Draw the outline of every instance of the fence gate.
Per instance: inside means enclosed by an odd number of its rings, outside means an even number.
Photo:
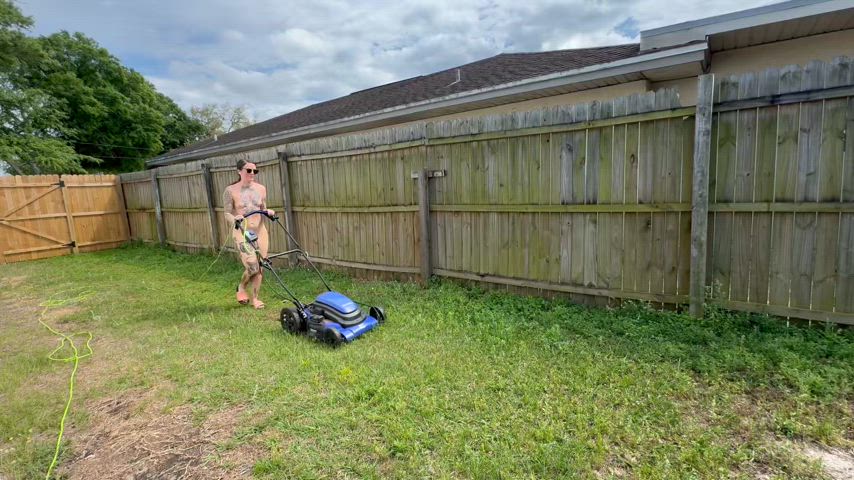
[[[39,176],[19,177],[0,177],[0,186],[2,198],[0,202],[0,245],[4,263],[66,254],[75,247],[71,234],[59,176]]]
[[[128,239],[127,221],[120,188],[115,176],[103,175],[73,175],[69,176],[43,175],[39,176],[22,176],[0,177],[0,263],[9,263],[114,247]]]

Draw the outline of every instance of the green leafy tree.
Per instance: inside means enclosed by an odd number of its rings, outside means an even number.
[[[146,159],[202,138],[206,133],[205,126],[191,118],[170,99],[160,93],[140,74],[128,68],[93,40],[80,33],[61,32],[37,38],[27,37],[24,33],[32,24],[32,19],[24,16],[9,0],[0,0],[0,108],[0,162],[4,162],[10,171],[17,173],[76,172],[87,170],[114,172],[141,170]]]
[[[204,127],[191,119],[169,99],[161,94],[137,72],[128,69],[93,40],[80,33],[60,32],[40,39],[43,48],[50,59],[43,68],[36,70],[30,78],[31,84],[59,100],[62,109],[70,123],[76,127],[71,139],[78,153],[102,159],[104,170],[125,171],[142,169],[145,159],[199,138],[204,134]]]
[[[47,59],[38,42],[26,36],[24,32],[32,26],[32,18],[24,16],[9,0],[0,0],[0,166],[11,173],[28,174],[75,172],[84,172],[81,164],[84,160],[97,165],[98,160],[78,154],[64,139],[70,132],[65,126],[65,117],[55,100],[41,90],[24,86],[18,81],[25,72],[37,67]]]
[[[207,136],[220,135],[249,126],[255,123],[244,105],[233,106],[227,103],[223,104],[208,103],[200,106],[193,106],[190,111],[190,116],[204,125],[206,129]]]
[[[165,120],[165,133],[162,139],[163,149],[160,153],[184,146],[189,143],[197,141],[207,136],[207,131],[205,126],[200,122],[192,118],[175,104],[169,97],[158,93],[160,105],[159,109],[164,116]]]

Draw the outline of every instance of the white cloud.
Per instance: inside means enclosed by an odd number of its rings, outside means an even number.
[[[628,38],[614,31],[599,31],[591,34],[579,33],[573,33],[555,41],[549,40],[542,43],[543,50],[575,49],[580,48],[594,47],[606,45],[617,45],[621,44],[632,43],[633,38]]]
[[[327,57],[334,52],[333,44],[320,36],[316,34],[301,28],[292,28],[283,32],[275,33],[270,36],[271,41],[281,59],[285,61],[293,61],[297,59],[301,59],[305,60],[319,56]]]
[[[695,0],[669,0],[664,8],[660,0],[527,0],[412,0],[405,2],[385,0],[346,1],[320,0],[309,2],[262,0],[227,1],[195,0],[100,1],[96,0],[29,0],[18,3],[25,14],[34,16],[38,35],[64,30],[84,32],[149,79],[160,90],[184,108],[208,102],[246,104],[259,120],[356,91],[417,75],[427,74],[501,53],[585,47],[636,42],[634,28],[641,30],[772,3],[766,0],[721,0],[714,2]],[[616,28],[627,20],[632,29]]]

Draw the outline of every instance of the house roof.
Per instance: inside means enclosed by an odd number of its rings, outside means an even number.
[[[759,7],[646,30],[640,32],[641,49],[663,48],[675,44],[708,39],[712,52],[779,41],[811,35],[847,29],[854,27],[854,0],[791,0]]]
[[[447,96],[452,94],[473,91],[526,79],[633,57],[639,54],[639,43],[614,46],[529,53],[502,54],[489,58],[441,71],[355,92],[346,96],[319,103],[213,138],[206,139],[168,152],[158,158],[169,157],[200,149],[222,146],[287,130],[355,116],[388,108]]]
[[[329,135],[377,127],[529,99],[645,79],[658,81],[697,75],[707,67],[708,54],[713,51],[765,43],[854,27],[854,0],[792,0],[763,7],[642,31],[639,44],[530,53],[503,54],[457,67],[356,92],[346,96],[315,104],[218,137],[206,139],[163,154],[146,162],[149,167],[165,165]]]

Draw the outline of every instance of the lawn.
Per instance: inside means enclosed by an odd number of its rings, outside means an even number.
[[[333,286],[359,300],[386,306],[388,323],[350,345],[336,349],[283,333],[277,321],[279,306],[266,286],[267,310],[255,311],[234,302],[234,286],[241,268],[232,258],[181,254],[153,247],[131,246],[117,250],[0,266],[0,478],[43,478],[52,459],[73,364],[47,359],[60,340],[37,322],[39,318],[61,332],[91,332],[93,356],[81,359],[55,477],[61,478],[462,478],[830,478],[814,455],[821,451],[851,452],[854,446],[854,332],[828,326],[787,326],[784,320],[724,312],[713,308],[705,321],[632,303],[617,310],[596,309],[438,281],[427,288],[396,282],[366,282],[331,273]],[[286,271],[284,279],[307,301],[320,284],[305,270]],[[82,353],[86,335],[73,337]]]

